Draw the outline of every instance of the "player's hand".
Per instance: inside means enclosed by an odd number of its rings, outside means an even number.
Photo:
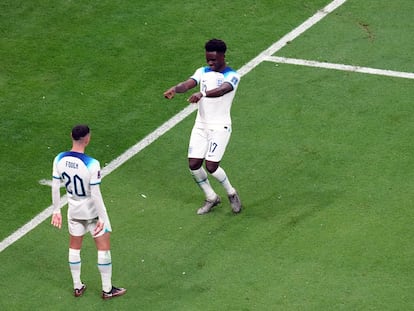
[[[60,229],[61,229],[62,223],[62,218],[61,213],[54,213],[52,216],[51,224],[55,227],[59,228]]]
[[[193,94],[187,99],[188,102],[193,103],[198,103],[199,101],[203,96],[201,92],[197,92]]]
[[[175,95],[176,94],[175,89],[175,87],[173,87],[171,88],[165,92],[164,93],[164,97],[168,99],[172,99]]]
[[[99,219],[94,230],[94,236],[95,236],[101,232],[103,230],[104,226],[104,222],[100,221]]]

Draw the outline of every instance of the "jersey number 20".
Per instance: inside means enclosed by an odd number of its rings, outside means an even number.
[[[71,176],[65,172],[61,175],[65,181],[65,186],[68,193],[73,195],[74,194],[80,197],[85,196],[86,194],[84,184],[82,179],[78,175],[74,175],[72,180]]]

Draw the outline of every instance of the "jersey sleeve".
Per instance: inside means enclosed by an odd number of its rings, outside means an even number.
[[[100,189],[101,179],[101,173],[100,164],[98,160],[92,158],[92,162],[90,164],[90,182],[91,196],[99,218],[101,221],[106,222],[107,217],[106,208],[102,196]]]
[[[60,213],[61,206],[60,201],[60,182],[58,179],[54,178],[53,177],[51,191],[52,195],[53,213],[53,214],[58,213]]]
[[[99,161],[94,159],[90,165],[90,185],[99,185],[101,182],[101,170]]]
[[[227,72],[224,77],[226,79],[223,81],[230,83],[232,85],[233,89],[236,89],[240,80],[240,76],[237,72],[232,70],[232,71]]]
[[[101,222],[107,222],[108,218],[106,209],[99,186],[96,183],[95,185],[91,187],[91,196],[99,218]]]
[[[61,178],[60,174],[58,170],[58,163],[59,159],[60,155],[56,156],[53,162],[52,180],[52,184],[51,191],[52,195],[53,213],[59,213],[61,208],[60,203],[60,182]]]
[[[203,72],[204,68],[198,68],[190,78],[196,81],[198,86],[199,83],[200,84],[201,77]]]
[[[58,171],[58,164],[59,156],[60,155],[56,156],[53,162],[53,164],[52,175],[53,179],[61,179],[61,177]]]

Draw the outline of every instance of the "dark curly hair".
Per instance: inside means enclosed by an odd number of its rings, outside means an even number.
[[[205,45],[205,50],[208,52],[219,52],[224,54],[226,52],[227,48],[225,42],[219,39],[210,39]]]

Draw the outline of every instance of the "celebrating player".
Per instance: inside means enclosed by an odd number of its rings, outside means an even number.
[[[203,191],[206,198],[203,206],[196,211],[200,215],[207,213],[221,202],[221,200],[209,183],[207,172],[218,180],[223,186],[227,193],[233,212],[240,213],[242,206],[237,191],[231,184],[225,172],[220,164],[232,132],[230,111],[240,78],[240,75],[226,64],[225,55],[227,47],[224,41],[217,39],[211,39],[205,45],[205,55],[208,66],[199,68],[189,79],[180,83],[164,92],[164,98],[171,99],[178,93],[184,93],[198,85],[200,89],[188,98],[189,103],[198,103],[198,110],[196,120],[190,136],[188,154],[189,168],[195,181]],[[203,161],[208,172],[203,167]]]

